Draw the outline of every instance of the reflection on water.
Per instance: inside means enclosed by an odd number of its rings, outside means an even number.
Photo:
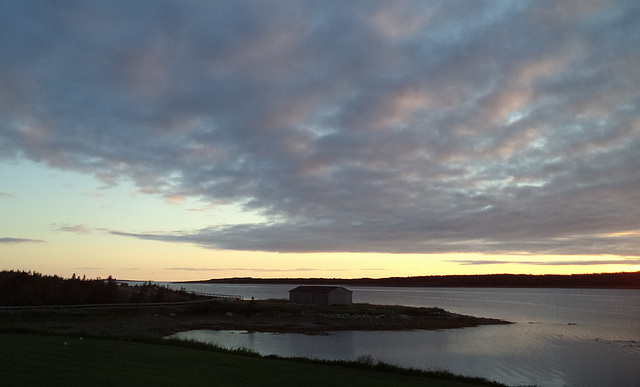
[[[358,356],[369,354],[378,360],[407,367],[426,369],[445,369],[470,376],[480,376],[504,382],[511,385],[570,386],[638,386],[640,382],[637,366],[640,357],[637,352],[633,355],[603,341],[595,340],[567,340],[560,336],[533,337],[522,330],[520,326],[491,326],[453,330],[394,332],[336,332],[326,336],[295,334],[249,333],[237,331],[194,331],[178,333],[175,337],[198,340],[231,348],[248,348],[265,355],[274,354],[287,357],[306,357],[324,359],[340,359],[355,360]]]
[[[263,354],[312,357],[324,359],[355,359],[361,355],[370,355],[379,360],[398,365],[426,369],[446,369],[459,374],[484,377],[513,385],[570,386],[640,386],[640,320],[640,290],[520,289],[421,289],[354,288],[354,299],[358,302],[401,304],[417,306],[438,306],[453,312],[508,319],[518,324],[435,331],[377,332],[336,332],[326,336],[315,336],[295,334],[246,333],[235,331],[195,331],[178,333],[176,337],[191,338],[232,348],[245,347]],[[268,293],[287,290],[292,287],[278,285],[280,290],[269,286]],[[236,295],[243,291],[242,286],[235,285]]]

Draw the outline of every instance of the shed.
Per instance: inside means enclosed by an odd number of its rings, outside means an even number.
[[[289,291],[290,302],[302,304],[323,305],[344,304],[348,305],[352,304],[352,292],[349,290],[339,286],[299,286]]]

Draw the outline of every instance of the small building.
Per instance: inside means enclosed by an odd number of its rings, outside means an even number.
[[[291,302],[300,304],[323,305],[343,304],[348,305],[352,304],[352,291],[339,286],[299,286],[289,291],[289,297]]]

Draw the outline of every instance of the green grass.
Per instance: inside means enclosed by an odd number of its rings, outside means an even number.
[[[164,386],[308,386],[420,386],[461,387],[482,384],[483,380],[457,377],[447,373],[428,376],[420,371],[409,371],[382,364],[372,366],[362,362],[324,362],[264,357],[249,354],[235,353],[193,343],[163,343],[123,341],[119,340],[70,336],[18,333],[0,333],[0,378],[3,386],[32,386],[37,385],[60,386],[128,386],[141,385]]]

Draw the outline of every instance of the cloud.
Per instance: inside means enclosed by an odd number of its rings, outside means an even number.
[[[93,233],[94,229],[94,228],[91,227],[83,224],[78,224],[74,225],[68,225],[62,226],[57,228],[56,231],[71,232],[84,235]]]
[[[319,269],[304,268],[286,269],[280,269],[258,268],[202,268],[180,267],[174,267],[172,268],[167,268],[164,270],[177,271],[241,271],[264,272],[284,272],[311,271],[315,271]]]
[[[0,244],[9,244],[28,243],[42,243],[46,242],[42,240],[31,239],[19,238],[4,237],[0,238]]]
[[[14,195],[4,192],[0,192],[0,198],[13,198],[14,196]]]
[[[640,213],[640,100],[636,85],[640,83],[640,5],[635,1],[599,2],[578,0],[559,3],[543,1],[497,2],[328,2],[160,2],[151,8],[140,2],[118,1],[69,7],[56,3],[5,2],[0,20],[0,159],[23,158],[89,174],[110,186],[130,178],[142,193],[163,195],[170,203],[189,197],[236,204],[267,219],[264,223],[221,226],[162,234],[119,232],[113,234],[152,240],[190,243],[213,249],[307,252],[328,251],[414,253],[456,252],[638,255],[638,236],[609,236],[636,229]]]
[[[260,268],[238,268],[240,267],[232,268],[205,268],[183,267],[174,267],[170,268],[166,268],[165,270],[174,271],[239,271],[262,272],[303,272],[324,271],[322,272],[331,271],[345,271],[348,269],[336,268],[321,269],[305,268],[282,269]],[[375,271],[386,270],[388,269],[376,268],[362,268],[356,270],[362,270]]]
[[[165,201],[168,204],[176,205],[180,205],[184,203],[185,199],[185,197],[181,195],[173,195],[166,198]]]
[[[205,208],[189,208],[191,209],[187,209],[187,211],[196,212],[205,213],[209,212],[209,210]]]
[[[610,235],[576,235],[563,237],[545,236],[534,238],[521,235],[522,230],[515,230],[511,233],[505,232],[501,226],[498,230],[486,229],[480,225],[466,229],[466,238],[462,238],[454,232],[454,225],[448,227],[441,224],[429,228],[418,223],[406,224],[396,221],[370,225],[354,224],[347,231],[339,225],[295,224],[275,224],[266,226],[262,224],[246,224],[222,226],[192,231],[184,231],[166,234],[152,233],[131,233],[111,230],[110,234],[147,240],[177,243],[188,243],[212,249],[285,252],[289,253],[312,252],[347,252],[418,253],[445,253],[449,252],[464,253],[566,255],[603,255],[640,256],[637,247],[640,243],[640,236],[636,234]],[[285,241],[283,235],[289,236]]]

